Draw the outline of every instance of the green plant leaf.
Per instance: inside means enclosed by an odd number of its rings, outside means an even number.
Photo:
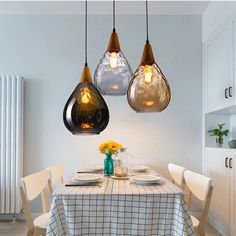
[[[220,138],[222,138],[224,136],[228,136],[229,132],[229,130],[223,130],[223,126],[226,124],[222,123],[220,124],[218,124],[218,128],[213,129],[208,131],[210,134],[210,136],[216,136]]]

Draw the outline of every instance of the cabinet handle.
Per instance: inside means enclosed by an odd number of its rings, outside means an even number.
[[[229,167],[228,164],[228,158],[229,160],[228,156],[226,159],[225,157],[225,167],[228,168]]]
[[[229,97],[232,97],[232,86],[230,86],[229,89]]]
[[[228,88],[226,88],[225,91],[225,98],[228,99],[227,92],[228,94]]]
[[[229,161],[229,166],[232,170],[232,158],[230,158]]]

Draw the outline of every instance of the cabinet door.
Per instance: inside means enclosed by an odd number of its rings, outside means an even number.
[[[214,34],[210,39],[206,41],[204,49],[204,62],[205,92],[206,108],[206,112],[209,112],[221,109],[232,105],[233,103],[233,48],[233,24],[231,23],[218,31],[214,33]]]
[[[229,166],[229,161],[225,162],[231,158],[230,153],[227,152],[227,149],[207,148],[206,153],[206,166],[207,176],[213,179],[213,186],[214,188],[210,207],[209,218],[210,223],[214,225],[223,235],[230,235],[230,173],[229,169],[225,165]]]

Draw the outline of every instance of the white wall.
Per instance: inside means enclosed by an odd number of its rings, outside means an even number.
[[[66,176],[70,176],[79,168],[89,163],[98,162],[102,163],[103,157],[97,150],[98,144],[107,139],[113,139],[122,143],[135,158],[135,162],[148,164],[163,175],[167,176],[167,162],[173,162],[178,163],[196,171],[201,171],[202,123],[202,73],[201,16],[150,16],[150,39],[155,51],[156,59],[170,83],[172,94],[172,99],[168,108],[161,113],[136,114],[128,105],[126,97],[105,97],[110,111],[110,121],[106,130],[98,136],[74,136],[67,131],[63,124],[62,113],[65,102],[79,81],[80,75],[84,62],[84,47],[83,40],[84,34],[83,17],[70,15],[38,16],[2,16],[0,18],[0,74],[21,74],[25,79],[24,175],[26,175],[63,161],[66,165]],[[144,23],[144,16],[118,16],[117,21],[117,29],[119,33],[121,46],[133,69],[135,69],[140,61],[142,51],[145,40]],[[89,16],[89,64],[93,72],[107,45],[111,29],[111,16]]]

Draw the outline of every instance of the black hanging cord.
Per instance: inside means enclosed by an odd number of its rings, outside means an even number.
[[[115,27],[115,9],[116,11],[115,6],[115,0],[113,0],[113,32],[116,32]]]
[[[87,0],[85,0],[85,66],[87,66],[88,65],[87,60]]]
[[[148,0],[146,0],[146,32],[147,36],[146,43],[149,44],[149,29],[148,26],[149,28],[148,21]]]

